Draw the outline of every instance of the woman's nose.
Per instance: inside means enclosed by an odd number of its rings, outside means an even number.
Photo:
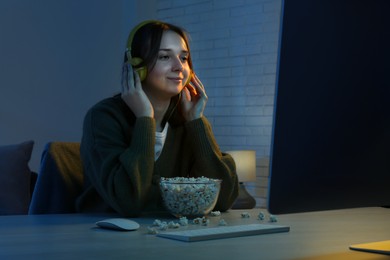
[[[174,63],[172,67],[173,70],[176,71],[183,71],[183,67],[184,69],[182,62],[180,58],[175,58],[173,62]]]

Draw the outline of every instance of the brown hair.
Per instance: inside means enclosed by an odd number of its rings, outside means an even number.
[[[131,33],[131,34],[135,33],[130,43],[131,55],[133,58],[138,57],[142,59],[142,62],[135,67],[141,67],[146,66],[149,71],[153,68],[157,60],[163,32],[168,31],[172,31],[176,33],[182,37],[186,44],[187,48],[190,54],[189,40],[187,32],[182,28],[175,25],[159,21],[151,21],[147,22],[140,27],[135,29],[136,31]],[[191,70],[193,70],[191,55],[189,55],[188,59],[188,63]],[[127,62],[127,57],[125,54],[125,62]]]

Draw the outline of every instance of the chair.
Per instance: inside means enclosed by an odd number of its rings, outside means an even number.
[[[83,185],[83,169],[80,154],[80,143],[72,142],[49,142],[42,153],[40,169],[31,201],[29,209],[29,214],[44,214],[75,213],[75,203],[76,199],[82,191]]]

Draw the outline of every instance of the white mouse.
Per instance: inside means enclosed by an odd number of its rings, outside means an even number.
[[[130,231],[137,230],[140,226],[138,223],[133,220],[128,219],[124,218],[108,218],[110,219],[106,219],[96,222],[96,225],[99,227],[109,229],[124,231]]]

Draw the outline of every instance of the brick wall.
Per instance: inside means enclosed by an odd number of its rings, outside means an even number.
[[[205,113],[213,127],[214,133],[222,150],[232,150],[247,149],[256,150],[257,158],[257,183],[247,183],[248,190],[257,199],[257,207],[264,207],[266,203],[267,185],[273,109],[274,101],[277,54],[281,0],[246,0],[242,1],[232,0],[158,0],[157,5],[157,18],[163,20],[177,24],[187,29],[191,36],[191,47],[195,70],[205,86],[209,99]]]

